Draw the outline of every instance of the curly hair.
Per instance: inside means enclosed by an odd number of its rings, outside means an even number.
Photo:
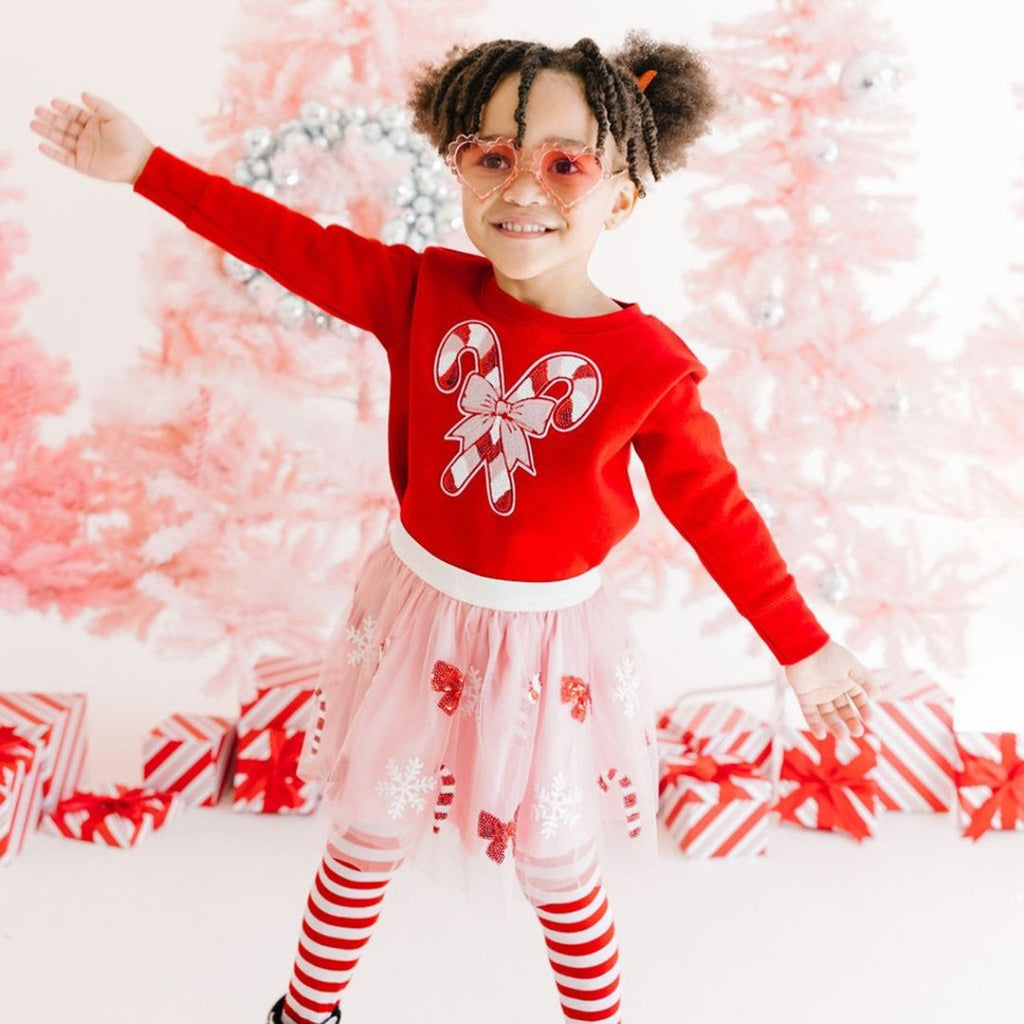
[[[500,39],[469,47],[453,45],[441,63],[422,62],[413,77],[409,97],[413,129],[423,133],[443,156],[450,141],[460,134],[479,131],[484,106],[500,82],[509,74],[521,73],[515,119],[517,125],[516,146],[521,146],[525,128],[525,107],[535,73],[545,68],[573,73],[581,80],[588,104],[598,124],[597,149],[602,149],[609,132],[626,157],[629,175],[642,197],[645,193],[643,179],[648,173],[657,181],[664,174],[685,165],[689,148],[705,132],[720,103],[705,63],[697,52],[682,44],[658,43],[642,31],[632,30],[618,50],[605,56],[590,37],[580,38],[574,45],[557,49],[536,42]],[[651,70],[656,73],[642,90],[638,78]]]

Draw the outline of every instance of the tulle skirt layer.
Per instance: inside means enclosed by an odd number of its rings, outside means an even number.
[[[439,589],[456,570],[419,549],[419,559],[407,557],[411,540],[400,525],[369,554],[347,610],[328,642],[317,693],[316,720],[307,732],[298,767],[300,777],[324,781],[320,814],[329,815],[331,835],[339,839],[348,828],[400,839],[407,858],[436,884],[461,891],[471,902],[507,908],[524,876],[532,885],[577,885],[585,878],[590,855],[636,862],[656,860],[657,756],[646,671],[620,600],[600,576],[595,593],[564,607],[542,608],[549,586],[486,580],[486,600],[518,587],[511,604],[534,605],[525,611],[473,603]]]

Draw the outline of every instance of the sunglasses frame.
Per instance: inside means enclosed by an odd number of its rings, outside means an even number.
[[[605,168],[601,151],[591,146],[575,148],[553,141],[545,141],[534,147],[532,160],[529,170],[534,179],[547,195],[563,209],[568,210],[592,194],[604,180],[629,170],[625,167],[614,171]],[[448,145],[445,157],[445,162],[456,178],[472,192],[481,201],[511,186],[524,168],[521,147],[516,147],[513,138],[497,137],[490,139],[480,139],[477,133],[457,135]],[[567,203],[555,194],[540,175],[541,159],[554,149],[572,157],[587,155],[595,157],[601,170],[601,176],[592,187],[572,201]],[[457,151],[467,143],[473,143],[488,150],[500,146],[510,146],[516,157],[516,162],[507,179],[482,193],[472,186],[461,174],[456,161]]]

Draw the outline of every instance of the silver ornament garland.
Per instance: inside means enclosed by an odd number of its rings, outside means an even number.
[[[384,145],[391,152],[409,159],[409,175],[398,184],[393,197],[394,209],[381,230],[381,240],[388,244],[403,243],[420,252],[442,236],[461,227],[457,191],[452,184],[450,172],[425,136],[411,130],[409,111],[395,104],[388,104],[371,113],[363,107],[332,108],[314,99],[302,103],[299,118],[283,122],[275,128],[255,126],[244,131],[242,142],[244,157],[235,164],[232,176],[235,182],[268,197],[277,197],[298,184],[302,176],[297,166],[271,166],[272,157],[297,145],[313,146],[329,154],[345,143],[345,138],[357,136],[367,142]],[[275,306],[279,322],[293,328],[310,319],[317,327],[348,333],[351,327],[286,289]],[[268,275],[230,254],[223,254],[222,266],[228,276],[253,288]]]

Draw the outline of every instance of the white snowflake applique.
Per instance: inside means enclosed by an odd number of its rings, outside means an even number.
[[[373,634],[376,624],[372,617],[364,615],[358,628],[350,626],[346,627],[346,635],[351,647],[347,657],[348,664],[352,665],[364,661],[370,650],[372,645]]]
[[[615,675],[618,685],[612,694],[615,701],[621,704],[623,713],[626,718],[632,718],[639,708],[639,678],[636,672],[636,667],[631,657],[626,656],[615,670]]]
[[[480,670],[471,665],[467,670],[463,683],[459,705],[464,715],[479,717],[480,705],[480,696],[482,685],[482,676]]]
[[[388,760],[386,766],[387,777],[377,783],[376,791],[379,795],[390,798],[388,816],[394,819],[404,817],[406,810],[411,806],[417,814],[425,808],[424,793],[433,793],[437,782],[435,775],[423,775],[423,764],[419,757],[413,757],[408,759],[404,767],[400,767],[394,757]]]
[[[578,808],[582,801],[582,792],[579,788],[571,789],[567,778],[564,773],[558,773],[553,779],[550,788],[545,789],[538,784],[535,788],[534,819],[542,821],[541,832],[544,837],[549,838],[557,833],[561,826],[571,829],[580,822],[581,818]]]

